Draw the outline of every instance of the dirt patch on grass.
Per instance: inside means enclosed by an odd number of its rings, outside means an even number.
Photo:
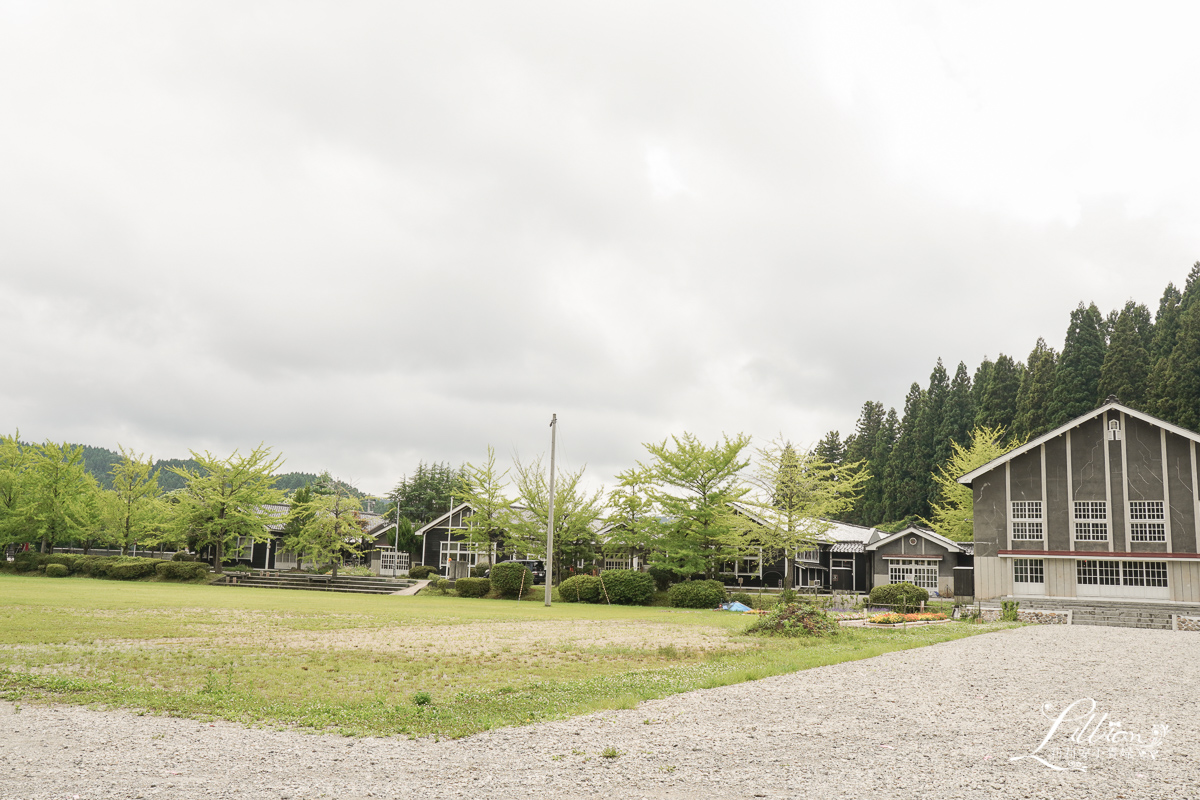
[[[635,620],[572,620],[560,621],[490,622],[410,627],[392,626],[367,629],[360,628],[311,631],[267,632],[238,639],[237,644],[251,644],[274,648],[345,650],[357,649],[383,653],[426,653],[435,650],[465,655],[516,654],[555,651],[597,652],[606,651],[656,652],[665,647],[701,652],[726,651],[746,648],[753,644],[721,630],[685,625],[659,624],[651,625]]]

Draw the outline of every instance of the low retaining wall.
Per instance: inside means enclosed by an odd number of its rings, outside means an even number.
[[[1056,625],[1072,625],[1072,612],[1068,610],[1063,611],[1041,610],[1026,610],[1018,609],[1017,614],[1018,621],[1033,624]],[[986,609],[981,609],[981,617],[984,622],[993,622],[1002,620],[1003,609]]]
[[[1176,615],[1174,629],[1182,631],[1200,632],[1200,617],[1195,617]]]

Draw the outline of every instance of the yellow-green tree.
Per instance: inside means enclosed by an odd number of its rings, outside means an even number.
[[[767,561],[783,557],[785,564],[785,588],[792,588],[794,579],[794,561],[797,553],[814,546],[832,525],[828,520],[836,519],[852,507],[869,475],[861,462],[834,465],[810,451],[799,451],[789,442],[780,437],[759,449],[750,480],[754,490],[739,502],[754,516],[744,524],[747,538],[760,544]]]
[[[1020,446],[1024,440],[1005,443],[1005,429],[999,426],[989,427],[981,426],[973,429],[967,447],[954,443],[952,457],[932,476],[939,490],[939,501],[933,505],[932,518],[922,520],[936,532],[956,541],[971,541],[973,537],[973,499],[971,487],[958,483],[958,478]]]
[[[297,531],[284,541],[287,548],[308,557],[316,564],[327,562],[332,568],[332,576],[336,579],[339,564],[344,555],[360,555],[362,551],[361,537],[363,532],[360,501],[350,494],[348,486],[340,480],[334,481],[326,472],[313,488],[311,495],[304,503],[293,507],[294,519],[301,521]]]
[[[114,515],[112,520],[123,555],[127,555],[130,548],[140,543],[140,539],[150,534],[154,518],[162,513],[156,501],[159,491],[156,472],[153,468],[153,458],[127,450],[120,445],[120,458],[111,469],[113,502],[109,506]]]

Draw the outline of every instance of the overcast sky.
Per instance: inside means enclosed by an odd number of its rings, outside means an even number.
[[[559,461],[605,483],[646,454],[641,444],[688,430],[712,442],[724,431],[812,444],[831,428],[849,434],[866,399],[899,407],[911,381],[925,382],[939,355],[950,369],[1005,352],[1023,360],[1039,335],[1060,349],[1071,309],[1081,300],[1108,310],[1133,298],[1154,308],[1168,280],[1180,284],[1200,254],[1200,55],[1195,4],[531,2],[0,2],[0,424],[26,438],[128,447],[163,458],[271,444],[293,470],[331,473],[381,494],[421,461],[481,461],[490,442],[503,462],[548,451],[550,413],[559,414]]]

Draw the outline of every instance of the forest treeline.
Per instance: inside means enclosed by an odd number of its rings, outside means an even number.
[[[870,476],[852,510],[843,517],[846,522],[891,528],[929,518],[938,494],[934,475],[953,455],[953,442],[966,447],[973,428],[1002,428],[1010,445],[1036,437],[1102,404],[1111,395],[1125,404],[1191,430],[1200,430],[1200,262],[1195,263],[1182,290],[1168,283],[1153,315],[1147,305],[1131,301],[1105,315],[1093,304],[1080,304],[1071,313],[1061,353],[1039,338],[1024,361],[1002,353],[993,360],[985,358],[973,372],[960,361],[952,377],[939,357],[925,385],[911,383],[901,413],[874,400],[864,403],[854,431],[843,439],[837,430],[824,435],[814,452],[834,464],[864,463]]]

